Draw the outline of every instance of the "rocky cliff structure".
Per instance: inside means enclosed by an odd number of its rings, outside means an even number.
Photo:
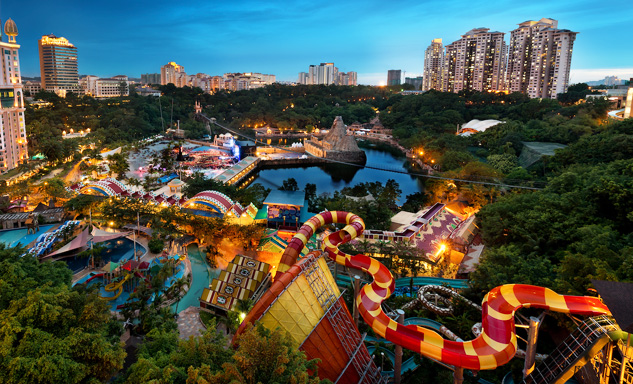
[[[347,135],[347,128],[341,116],[337,116],[330,130],[323,140],[313,137],[304,144],[306,152],[314,156],[340,161],[350,162],[354,163],[365,164],[366,160],[366,155],[358,146],[353,136]]]

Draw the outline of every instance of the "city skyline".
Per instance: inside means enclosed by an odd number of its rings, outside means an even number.
[[[423,71],[424,51],[432,39],[443,38],[445,45],[455,41],[468,29],[483,27],[506,33],[505,40],[509,43],[509,32],[526,20],[548,17],[559,20],[566,28],[579,32],[574,48],[570,83],[597,80],[613,74],[625,79],[633,76],[633,54],[624,47],[631,37],[629,25],[633,20],[633,5],[623,1],[606,4],[591,2],[539,2],[518,6],[508,1],[491,4],[472,4],[459,1],[443,2],[441,6],[432,1],[418,2],[401,1],[394,7],[379,7],[380,3],[350,1],[313,10],[307,2],[286,3],[241,1],[229,4],[197,4],[190,2],[176,6],[164,2],[152,3],[143,1],[130,3],[86,4],[80,8],[68,1],[52,3],[33,1],[30,6],[15,3],[3,4],[0,15],[3,21],[11,17],[19,25],[23,77],[39,76],[37,40],[50,33],[65,37],[78,47],[79,74],[106,77],[122,74],[137,78],[143,73],[156,73],[165,62],[176,61],[193,73],[201,72],[216,76],[228,72],[254,71],[275,74],[279,81],[296,81],[297,74],[312,63],[334,62],[341,68],[348,68],[358,72],[358,83],[377,85],[386,82],[387,69],[400,68],[408,77],[421,75]]]

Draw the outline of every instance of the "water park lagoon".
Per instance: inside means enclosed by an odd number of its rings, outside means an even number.
[[[106,263],[111,262],[120,263],[132,259],[134,255],[134,242],[126,238],[120,238],[112,240],[103,243],[106,248],[101,256],[102,261]],[[71,257],[66,257],[59,260],[65,262],[70,270],[76,273],[87,267],[90,259],[86,257],[69,256]],[[146,252],[145,248],[139,244],[137,244],[137,253],[140,249],[142,253]]]
[[[1,231],[0,234],[0,243],[4,243],[6,247],[14,247],[19,244],[22,246],[26,246],[35,240],[41,235],[49,230],[55,226],[53,225],[41,225],[38,232],[31,234],[27,234],[27,228],[16,229]]]
[[[154,258],[150,263],[131,260],[119,263],[113,262],[109,262],[99,271],[94,271],[74,284],[86,284],[87,287],[98,286],[100,298],[108,302],[113,310],[120,310],[128,300],[131,293],[135,291],[141,281],[145,281],[149,285],[152,278],[158,274],[163,267],[171,268],[169,276],[164,283],[165,289],[171,287],[175,281],[181,278],[185,275],[185,267],[183,262],[184,256],[174,255],[174,256]]]

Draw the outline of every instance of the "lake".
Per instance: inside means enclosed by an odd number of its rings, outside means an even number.
[[[399,204],[403,204],[406,200],[406,196],[418,192],[424,191],[424,180],[418,177],[405,174],[338,164],[323,165],[306,167],[282,167],[271,169],[262,169],[257,172],[252,183],[259,183],[268,188],[275,189],[279,188],[285,179],[294,178],[302,190],[307,183],[317,184],[317,194],[332,193],[348,186],[353,186],[359,183],[379,181],[385,184],[388,179],[394,179],[399,185],[402,192]],[[407,171],[407,161],[405,156],[396,154],[396,151],[388,151],[384,149],[380,149],[367,142],[361,144],[367,156],[367,165],[403,171]]]

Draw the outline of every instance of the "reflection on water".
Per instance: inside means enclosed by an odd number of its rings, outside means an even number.
[[[256,175],[252,183],[259,183],[268,188],[275,189],[279,188],[285,179],[294,178],[302,190],[307,183],[317,184],[317,194],[332,193],[347,186],[353,186],[359,183],[380,181],[384,184],[389,179],[394,179],[399,185],[402,192],[399,203],[403,204],[406,200],[406,196],[424,190],[424,180],[419,177],[405,174],[331,163],[331,164],[307,167],[261,169]],[[364,149],[367,156],[367,165],[403,171],[407,171],[407,162],[404,156],[378,149]]]

